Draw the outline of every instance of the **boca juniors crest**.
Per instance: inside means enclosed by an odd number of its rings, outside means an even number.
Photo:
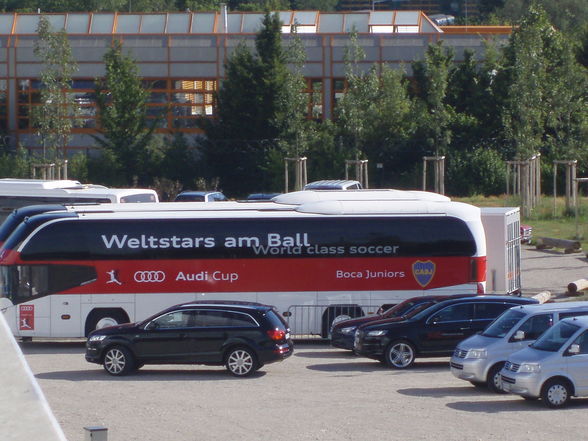
[[[413,275],[421,287],[425,288],[432,280],[435,274],[436,266],[434,262],[429,260],[427,261],[417,261],[412,264],[412,269]]]

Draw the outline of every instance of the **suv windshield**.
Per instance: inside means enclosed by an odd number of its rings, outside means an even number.
[[[431,301],[427,302],[423,302],[419,300],[408,300],[396,305],[380,314],[384,318],[391,318],[396,317],[405,316],[412,312],[420,306],[424,304],[430,305],[434,302]]]
[[[507,310],[485,329],[482,335],[487,337],[498,338],[503,338],[526,314],[516,310]]]
[[[580,326],[578,326],[562,321],[548,330],[534,343],[529,346],[539,350],[553,352],[557,352],[566,342],[572,335],[576,333]]]

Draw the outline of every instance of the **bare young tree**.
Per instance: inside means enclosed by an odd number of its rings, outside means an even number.
[[[33,124],[40,139],[43,149],[43,160],[52,160],[64,158],[64,147],[68,144],[79,110],[72,94],[66,92],[71,88],[72,76],[78,70],[78,66],[73,57],[70,45],[65,30],[54,32],[47,17],[41,15],[37,29],[38,38],[35,42],[34,53],[43,64],[43,68],[40,74],[41,85],[40,104],[33,106],[31,113]]]

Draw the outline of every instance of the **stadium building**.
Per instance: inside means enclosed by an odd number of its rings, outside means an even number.
[[[79,69],[75,74],[70,93],[78,104],[81,114],[69,145],[65,147],[68,156],[77,151],[94,149],[95,141],[89,134],[96,134],[97,126],[94,92],[95,79],[104,75],[103,56],[115,40],[119,40],[136,61],[141,75],[150,89],[149,111],[153,115],[166,113],[158,132],[170,134],[179,131],[189,134],[199,134],[198,119],[215,117],[214,94],[224,76],[224,64],[236,46],[243,41],[252,48],[263,18],[262,13],[220,11],[215,12],[143,13],[67,13],[46,15],[55,31],[65,29]],[[442,40],[445,47],[454,48],[457,63],[463,59],[465,49],[473,50],[478,58],[483,59],[485,40],[495,40],[500,44],[507,41],[511,27],[439,26],[421,11],[368,10],[351,12],[279,11],[285,45],[295,25],[306,51],[306,61],[303,72],[306,79],[310,117],[319,119],[330,118],[337,99],[344,90],[344,53],[350,42],[349,35],[355,29],[358,33],[358,42],[367,56],[362,63],[367,71],[374,63],[405,69],[410,76],[410,63],[423,58],[429,44]],[[40,149],[39,141],[32,126],[31,109],[40,103],[40,74],[44,66],[34,54],[34,46],[40,14],[0,14],[0,128],[4,133],[2,140],[5,146],[23,145],[32,150]]]

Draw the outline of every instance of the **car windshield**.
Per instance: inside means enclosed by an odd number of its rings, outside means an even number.
[[[502,338],[526,315],[518,310],[509,309],[502,314],[493,322],[486,328],[482,334],[483,336],[495,338]]]
[[[566,342],[571,336],[575,334],[580,327],[564,321],[562,321],[557,324],[548,330],[534,343],[530,345],[533,348],[539,350],[553,352],[557,352]]]

